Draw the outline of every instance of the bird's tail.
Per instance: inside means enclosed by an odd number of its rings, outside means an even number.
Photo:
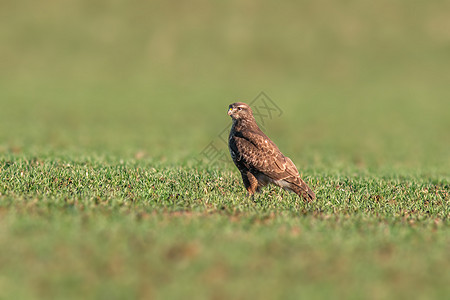
[[[315,200],[316,197],[314,192],[312,190],[301,178],[297,178],[296,182],[291,184],[290,187],[291,190],[304,199],[304,200],[309,202]]]

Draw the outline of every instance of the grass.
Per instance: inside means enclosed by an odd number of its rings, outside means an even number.
[[[396,298],[443,299],[450,293],[449,286],[450,148],[448,22],[444,1],[415,2],[405,1],[367,3],[352,1],[338,5],[331,1],[255,5],[250,2],[180,4],[135,2],[69,1],[63,5],[48,2],[8,1],[0,11],[0,53],[3,60],[0,74],[0,299],[154,298],[245,299],[351,298],[388,299]],[[262,89],[281,108],[282,114],[267,120],[266,132],[297,165],[301,174],[317,194],[317,201],[305,204],[292,194],[270,186],[253,199],[246,197],[239,177],[218,134],[231,123],[226,113],[227,105],[237,100],[251,102]],[[211,141],[228,159],[211,162],[200,153]]]
[[[274,188],[267,188],[253,200],[246,197],[236,173],[202,164],[182,167],[171,167],[156,161],[86,158],[78,160],[50,155],[41,159],[28,159],[10,153],[1,161],[1,239],[2,290],[4,297],[77,298],[81,295],[88,298],[178,298],[182,297],[203,298],[294,298],[298,296],[361,298],[411,297],[416,298],[443,298],[447,293],[449,250],[448,230],[449,222],[449,183],[446,177],[388,171],[374,173],[358,170],[305,170],[317,194],[317,202],[305,204],[293,195]]]

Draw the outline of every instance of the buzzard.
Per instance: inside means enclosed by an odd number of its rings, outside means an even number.
[[[315,194],[301,178],[297,169],[293,162],[288,157],[284,156],[278,148],[261,130],[258,126],[253,116],[251,108],[247,104],[240,102],[229,105],[228,115],[232,118],[233,122],[229,137],[229,150],[234,163],[239,170],[241,174],[244,185],[250,195],[259,192],[260,188],[270,183],[291,191],[295,193],[306,201],[311,201],[315,199]]]

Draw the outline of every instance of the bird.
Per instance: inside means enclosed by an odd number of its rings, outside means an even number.
[[[310,202],[316,198],[315,194],[309,186],[302,180],[298,171],[295,165],[290,158],[284,156],[274,142],[260,129],[255,120],[252,110],[248,104],[241,102],[237,102],[229,105],[228,114],[232,119],[232,124],[229,136],[228,145],[232,160],[240,172],[243,183],[247,191],[249,196],[253,197],[256,192],[260,192],[260,188],[269,184],[273,184],[287,190],[295,193],[306,202]]]

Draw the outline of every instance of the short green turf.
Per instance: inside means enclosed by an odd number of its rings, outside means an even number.
[[[444,1],[379,1],[375,2],[291,1],[275,4],[265,0],[261,5],[248,1],[175,3],[154,1],[71,1],[58,2],[5,1],[0,12],[0,299],[445,299],[450,293],[450,74],[448,3]],[[231,102],[246,101],[261,107],[261,90],[280,110],[264,119],[265,132],[297,166],[303,178],[315,191],[317,200],[307,204],[293,194],[269,185],[253,198],[248,198],[223,140],[231,126],[226,111]]]

